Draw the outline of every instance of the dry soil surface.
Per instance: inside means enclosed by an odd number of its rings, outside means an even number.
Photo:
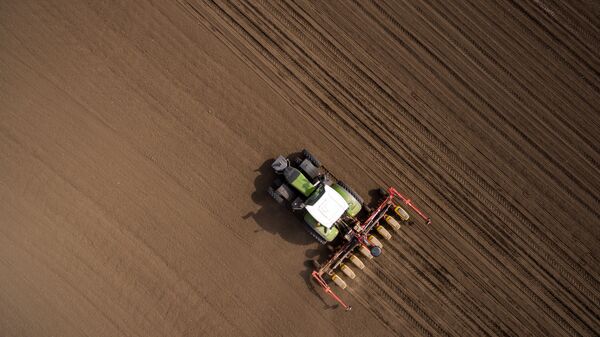
[[[265,1],[18,1],[0,3],[0,336],[594,336],[600,333],[600,111],[600,7],[597,1],[519,1]],[[330,169],[366,197],[377,187],[394,185],[433,218],[431,226],[419,221],[402,229],[340,295],[355,308],[347,314],[310,281],[310,260],[323,254],[297,220],[264,193],[273,176],[268,167],[275,155],[291,153],[307,147]]]

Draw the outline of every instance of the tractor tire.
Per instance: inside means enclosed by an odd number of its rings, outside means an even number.
[[[381,242],[374,236],[373,235],[369,235],[367,239],[372,245],[377,246],[380,248],[384,247],[383,246]]]
[[[382,225],[378,225],[376,228],[377,232],[386,240],[390,240],[392,237],[388,230],[384,227]]]
[[[386,223],[395,231],[399,231],[401,227],[400,223],[394,218],[393,217],[389,215],[385,215],[384,218]]]
[[[332,280],[336,285],[342,289],[346,289],[347,288],[347,284],[346,283],[341,277],[336,274],[333,274],[332,276]]]
[[[268,189],[268,193],[274,200],[280,204],[283,204],[284,200],[282,196],[273,189],[273,187],[269,187]]]
[[[348,277],[353,280],[354,279],[356,278],[356,274],[354,272],[351,268],[344,264],[341,264],[340,266],[340,270]]]
[[[370,251],[366,246],[361,245],[358,249],[361,254],[368,259],[372,259],[373,257],[373,256]]]
[[[313,156],[308,150],[304,149],[302,151],[303,156],[311,162],[314,166],[318,168],[322,165],[320,161]]]
[[[364,200],[358,194],[342,181],[338,181],[337,184],[347,191],[349,193],[362,205],[364,204]]]
[[[306,224],[305,223],[305,228],[308,233],[318,242],[323,245],[325,245],[327,242],[324,238],[319,235],[310,225]]]
[[[350,255],[349,259],[351,263],[355,266],[360,270],[363,270],[365,267],[364,263],[356,256],[354,255]]]
[[[280,176],[277,176],[273,181],[271,185],[271,187],[275,190],[281,186],[284,182]]]

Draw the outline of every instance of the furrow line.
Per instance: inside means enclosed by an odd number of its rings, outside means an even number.
[[[408,31],[378,4],[371,1],[377,12],[383,16],[394,27],[405,35],[412,41],[424,50],[439,64],[468,90],[473,95],[489,109],[503,125],[509,126],[513,133],[517,134],[547,160],[557,168],[576,185],[597,203],[600,203],[599,197],[588,188],[577,178],[557,162],[557,160],[547,154],[545,150],[538,144],[532,141],[527,135],[504,116],[490,103],[483,97],[457,73],[443,61],[440,57],[436,55],[419,41],[413,34]],[[600,217],[600,213],[593,207],[588,204],[576,194],[565,184],[554,176],[549,170],[536,159],[530,155],[511,137],[504,131],[489,117],[484,114],[471,103],[455,88],[444,80],[443,75],[438,78],[458,97],[459,97],[491,127],[507,141],[519,152],[535,164],[537,168],[543,172],[574,199],[580,202],[591,214]],[[375,22],[381,27],[398,43],[412,53],[415,58],[419,59],[413,50],[395,33],[388,28],[381,22],[375,19]],[[368,16],[373,18],[373,15],[362,6],[355,2]],[[435,73],[432,67],[427,65],[421,60],[422,64]]]
[[[493,326],[492,321],[487,317],[481,317],[481,311],[474,311],[466,312],[465,307],[469,308],[461,299],[466,301],[471,299],[464,294],[459,292],[457,288],[448,280],[443,281],[438,277],[434,277],[442,284],[438,286],[405,255],[398,249],[391,244],[387,243],[386,247],[393,252],[391,259],[395,260],[397,266],[407,262],[409,271],[415,276],[434,293],[437,298],[441,298],[445,305],[452,308],[460,313],[464,321],[468,322],[473,332],[477,335],[485,334],[487,336],[491,336],[490,332],[477,322],[473,317],[477,317],[487,328],[491,328],[494,333],[499,333]],[[423,258],[413,247],[406,248],[414,255],[418,255],[422,263],[425,263],[431,270],[435,269],[431,263]],[[461,297],[454,297],[448,296],[448,292],[443,291],[447,287],[453,293],[460,293]],[[475,305],[470,307],[472,309],[476,308],[482,311],[482,308]],[[409,244],[406,240],[402,239],[404,244]]]
[[[513,33],[506,31],[503,26],[494,21],[490,14],[485,12],[483,8],[475,4],[462,8],[455,4],[453,7],[462,12],[466,12],[463,18],[458,20],[473,22],[476,26],[481,26],[483,22],[475,23],[476,17],[482,17],[484,22],[493,26],[494,31],[503,34],[505,38],[502,42],[513,44],[512,48],[505,51],[505,56],[504,63],[512,65],[516,67],[518,64],[518,58],[512,56],[511,50],[516,50],[522,53],[526,53],[523,56],[533,59],[540,59],[546,55],[517,40]],[[580,89],[573,87],[573,83],[566,80],[561,76],[556,75],[553,68],[548,67],[549,62],[539,62],[537,63],[529,64],[525,71],[532,71],[535,76],[543,80],[544,77],[551,76],[560,83],[561,91],[555,91],[550,93],[559,97],[570,105],[574,110],[577,106],[571,97],[577,97],[580,103],[586,105],[590,112],[597,109],[596,105],[588,101],[590,96],[583,96]],[[498,50],[502,50],[502,45],[491,46],[490,36],[486,34],[481,40],[483,45],[500,57]],[[519,75],[525,82],[533,78],[525,72]],[[545,86],[546,82],[529,82],[531,86]],[[589,125],[572,125],[571,127],[576,130]],[[561,112],[566,115],[573,111],[569,110],[561,109]],[[561,113],[552,112],[557,120]],[[587,135],[590,137],[596,136],[592,131]],[[471,34],[481,33],[483,30],[477,30]],[[536,66],[544,67],[539,72],[536,68]],[[448,11],[449,9],[444,7],[440,12]],[[554,97],[548,96],[547,98],[552,102]],[[591,143],[597,143],[598,139],[593,139]],[[556,106],[560,107],[562,105],[555,102]],[[571,124],[571,119],[564,120]]]
[[[535,227],[531,221],[527,220],[524,216],[515,206],[510,203],[503,197],[499,193],[495,192],[491,186],[485,186],[489,183],[482,184],[481,178],[478,178],[478,174],[469,168],[465,167],[463,163],[452,155],[448,158],[453,162],[457,163],[470,177],[476,177],[479,184],[485,187],[487,192],[492,193],[495,199],[496,199],[512,213],[516,215],[518,219],[527,223],[529,229],[533,232],[540,235],[546,242],[552,240],[545,235],[545,234]],[[586,274],[585,278],[591,281],[593,277],[584,270],[579,266],[580,269]],[[418,126],[419,120],[413,117],[413,122]],[[443,149],[446,147],[442,144],[436,144],[439,148]],[[570,266],[575,263],[572,259],[569,262]],[[597,283],[597,280],[594,279],[594,282]],[[421,127],[420,131],[424,131]],[[556,245],[553,242],[552,245]]]
[[[553,41],[558,42],[576,60],[581,64],[588,68],[588,71],[595,75],[596,79],[591,80],[583,73],[577,70],[574,65],[570,63],[539,36],[533,32],[533,30],[529,28],[526,29],[543,44],[549,48],[549,50],[554,51],[556,57],[564,63],[581,78],[593,88],[595,89],[596,93],[600,93],[600,89],[594,82],[600,80],[600,72],[591,65],[576,52],[572,48],[570,44],[565,43],[545,25],[541,22],[518,3],[513,0],[507,0],[511,5],[525,16],[529,21],[534,23],[538,27]],[[530,27],[525,23],[523,23],[523,27]]]
[[[391,308],[391,312],[396,315],[400,315],[418,329],[422,335],[429,336],[433,336],[431,332],[405,309],[393,296],[388,293],[389,292],[380,285],[382,284],[373,278],[375,277],[369,274],[371,274],[370,270],[365,270],[365,271],[362,275],[366,276],[361,279],[365,281],[367,287],[375,291],[377,296],[385,300]],[[431,322],[425,321],[428,325]]]
[[[519,89],[527,93],[531,99],[544,108],[545,111],[557,119],[559,123],[555,124],[545,120],[542,116],[533,116],[535,121],[540,122],[545,125],[545,129],[548,133],[555,134],[556,125],[565,126],[567,130],[574,134],[596,153],[593,154],[598,156],[600,149],[595,141],[590,140],[581,132],[571,125],[565,117],[561,113],[557,114],[541,99],[533,93],[531,89],[522,83],[519,79],[488,52],[479,45],[470,34],[466,34],[464,30],[460,26],[455,24],[456,18],[453,20],[449,18],[451,11],[439,11],[431,4],[429,4],[431,10],[453,28],[460,33],[462,37],[468,41],[471,45],[474,48],[506,76],[519,85]],[[485,72],[487,76],[494,80],[497,84],[501,86],[502,81],[477,58],[464,48],[460,47],[460,43],[451,37],[450,34],[444,34],[445,30],[439,29],[435,29],[438,33],[460,49],[471,61],[479,66],[481,70]],[[556,135],[555,139],[571,147],[572,153],[579,154],[592,164],[595,169],[599,169],[596,161],[591,154],[583,151],[572,144],[568,144],[564,139],[569,138],[561,135]],[[518,95],[516,90],[503,86],[504,90],[530,109],[535,108],[528,104]],[[422,17],[425,18],[424,11],[420,10]],[[406,3],[410,6],[410,1]]]

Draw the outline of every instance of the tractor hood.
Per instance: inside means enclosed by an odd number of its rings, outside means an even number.
[[[331,228],[336,221],[342,216],[349,206],[343,197],[331,187],[323,184],[324,191],[316,191],[315,193],[322,193],[320,197],[313,203],[305,206],[305,208],[316,221],[327,228]]]

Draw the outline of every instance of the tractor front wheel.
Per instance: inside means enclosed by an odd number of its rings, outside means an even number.
[[[321,167],[321,162],[312,155],[308,150],[304,149],[302,151],[303,156],[311,162],[314,166],[318,168]]]

